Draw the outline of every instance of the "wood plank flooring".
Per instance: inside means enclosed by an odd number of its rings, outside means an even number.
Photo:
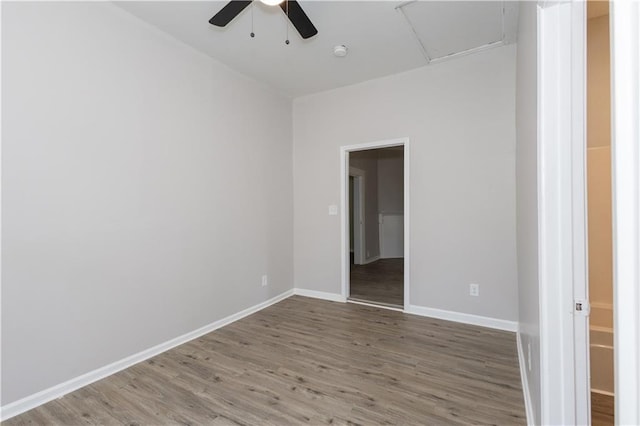
[[[357,265],[351,264],[350,279],[350,298],[358,300],[367,301],[389,305],[402,307],[404,303],[404,259],[398,258],[396,259],[381,259],[365,265]]]
[[[5,422],[7,426],[32,424],[63,425],[99,424],[153,425],[176,424],[227,425],[350,424],[460,425],[475,424],[515,425],[526,424],[514,334],[359,305],[338,303],[293,296],[259,312]]]
[[[592,391],[591,396],[592,426],[610,426],[614,425],[614,397],[593,392]]]

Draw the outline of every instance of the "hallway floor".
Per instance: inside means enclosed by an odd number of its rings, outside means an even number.
[[[404,301],[404,258],[394,258],[392,259],[381,259],[365,265],[357,265],[351,264],[350,294],[350,298],[359,301],[365,301],[398,307],[403,307]]]

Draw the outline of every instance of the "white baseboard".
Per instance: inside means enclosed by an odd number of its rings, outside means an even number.
[[[533,426],[536,424],[535,421],[532,408],[531,396],[526,372],[527,370],[527,363],[525,358],[521,340],[521,335],[519,331],[516,336],[517,344],[517,348],[520,372],[523,392],[527,422],[528,426]]]
[[[491,328],[506,331],[515,332],[518,330],[518,326],[517,322],[482,316],[438,309],[425,307],[414,305],[410,305],[403,310],[406,313],[440,319]]]
[[[413,305],[410,305],[402,311],[405,313],[457,322],[506,331],[515,332],[518,330],[518,322],[475,315]],[[298,288],[294,288],[293,293],[297,295],[331,301],[344,302],[348,301],[341,294],[317,291]],[[355,303],[366,304],[358,301],[353,302]],[[371,305],[378,307],[378,305]]]
[[[365,259],[363,263],[363,264],[367,265],[366,264],[372,263],[380,259],[381,257],[378,255],[373,257]]]
[[[190,332],[150,348],[67,381],[8,404],[0,408],[0,419],[3,421],[37,407],[104,378],[157,355],[250,315],[289,297],[295,293],[293,288],[270,299]]]
[[[397,307],[389,306],[384,304],[372,303],[356,299],[351,298],[347,300],[347,303],[357,304],[360,305],[372,307],[380,309],[385,309],[400,312],[404,312],[404,309]]]
[[[344,298],[341,294],[325,292],[304,289],[298,288],[293,288],[293,294],[307,297],[326,300],[330,301],[341,302],[346,302],[346,298]]]

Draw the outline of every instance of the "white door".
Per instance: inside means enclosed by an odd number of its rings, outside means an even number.
[[[364,188],[365,182],[364,171],[350,167],[350,177],[353,177],[353,208],[351,213],[350,211],[350,221],[353,225],[353,238],[354,260],[354,264],[364,264],[364,241],[365,237],[364,228]]]

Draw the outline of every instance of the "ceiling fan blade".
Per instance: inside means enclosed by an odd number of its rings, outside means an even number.
[[[285,0],[280,5],[280,6],[296,29],[299,32],[303,39],[307,39],[317,34],[319,32],[312,23],[300,5],[297,0]]]
[[[248,6],[252,3],[252,0],[233,0],[228,3],[215,15],[209,20],[210,24],[220,27],[224,27],[238,15]]]

